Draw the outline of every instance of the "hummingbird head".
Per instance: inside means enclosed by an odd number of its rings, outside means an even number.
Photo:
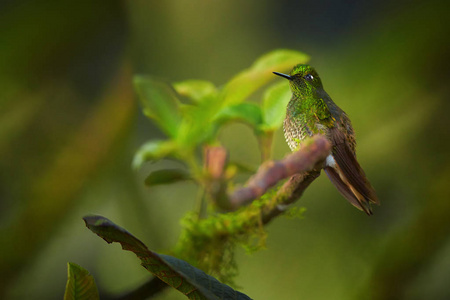
[[[315,69],[308,65],[304,64],[297,64],[292,70],[289,75],[276,72],[272,72],[275,74],[289,80],[290,87],[294,95],[298,97],[305,97],[314,95],[318,90],[323,90],[322,83]]]

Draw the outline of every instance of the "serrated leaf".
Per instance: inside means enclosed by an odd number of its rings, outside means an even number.
[[[170,140],[152,140],[142,145],[137,151],[134,156],[132,165],[134,169],[139,169],[145,162],[149,161],[158,160],[163,158],[173,156],[171,157],[176,157],[177,149],[177,144]]]
[[[206,99],[212,99],[217,94],[217,90],[214,84],[208,81],[200,80],[187,80],[179,82],[173,84],[174,89],[176,90],[179,95],[185,96],[197,103],[202,101]]]
[[[261,110],[259,106],[253,103],[248,102],[244,102],[239,104],[225,107],[215,116],[215,121],[218,125],[222,124],[226,122],[235,121],[241,121],[247,123],[257,129],[262,122],[262,115]]]
[[[179,101],[173,89],[166,84],[145,76],[134,76],[134,84],[143,107],[144,114],[155,121],[158,126],[170,137],[174,137],[177,135],[178,129],[181,119],[181,115],[179,111]]]
[[[203,272],[184,261],[167,255],[158,254],[149,250],[142,242],[125,230],[106,218],[99,216],[88,216],[83,218],[88,228],[109,243],[116,242],[120,243],[124,250],[132,251],[141,260],[141,264],[148,270],[163,281],[181,292],[190,299],[250,299],[248,296],[235,290]]]
[[[80,266],[76,264],[68,262],[68,278],[65,292],[64,296],[64,300],[94,300],[99,299],[99,295],[93,276],[89,274],[89,272]]]
[[[286,108],[289,101],[291,97],[291,93],[289,85],[285,80],[273,85],[266,90],[263,97],[262,111],[264,123],[264,129],[273,131],[281,127],[286,114]]]
[[[237,104],[245,100],[248,96],[259,88],[275,78],[273,71],[282,72],[292,69],[294,65],[301,63],[306,63],[310,57],[303,53],[297,51],[282,49],[271,52],[260,57],[249,69],[245,70],[237,75],[230,81],[226,85],[221,94],[222,100],[225,105]]]
[[[145,184],[148,186],[151,186],[164,184],[168,184],[180,181],[191,179],[191,177],[188,172],[184,170],[176,169],[164,169],[160,170],[154,171],[153,172],[149,174],[145,180]]]

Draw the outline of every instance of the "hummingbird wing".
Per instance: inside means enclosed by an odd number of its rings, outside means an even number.
[[[370,203],[378,204],[379,203],[374,190],[370,184],[364,172],[356,159],[354,152],[347,141],[345,133],[337,127],[329,128],[328,134],[333,146],[332,155],[337,165],[331,170],[325,170],[330,179],[347,200],[355,206],[369,214],[371,214]]]

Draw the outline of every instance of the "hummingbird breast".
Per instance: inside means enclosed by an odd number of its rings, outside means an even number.
[[[283,125],[285,138],[292,152],[297,149],[301,141],[316,134],[320,134],[325,135],[330,142],[333,140],[329,133],[336,129],[344,135],[352,151],[355,155],[355,141],[354,132],[350,120],[344,111],[337,106],[323,89],[317,90],[314,97],[300,97],[293,95],[286,109],[286,116]]]
[[[287,143],[292,151],[296,150],[299,146],[300,142],[314,134],[316,130],[308,127],[307,123],[300,118],[290,118],[286,117],[284,121],[283,126],[284,135]]]
[[[346,114],[342,112],[338,120],[334,119],[324,122],[327,126],[318,121],[314,122],[308,122],[308,117],[302,114],[300,114],[295,117],[286,117],[283,124],[284,136],[291,150],[292,151],[296,150],[301,142],[301,141],[316,134],[321,134],[326,136],[328,140],[332,141],[330,134],[330,129],[335,128],[344,134],[349,145],[355,156],[356,155],[355,150],[356,143],[353,129],[351,123]]]

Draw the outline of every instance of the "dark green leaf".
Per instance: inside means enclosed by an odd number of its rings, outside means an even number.
[[[65,292],[64,296],[64,300],[94,300],[99,299],[99,295],[93,276],[89,274],[89,272],[80,266],[76,264],[68,262],[68,278]]]
[[[195,102],[200,102],[205,99],[212,99],[217,94],[217,90],[213,83],[208,81],[200,80],[187,80],[180,82],[174,83],[173,86],[179,95],[185,96],[191,99]]]
[[[135,76],[134,81],[135,86],[143,107],[144,114],[155,121],[160,128],[168,135],[172,137],[176,136],[181,119],[181,115],[179,111],[179,101],[175,93],[171,87],[163,83],[144,76]]]
[[[173,141],[167,140],[166,141],[162,140],[153,140],[148,142],[141,146],[135,154],[132,165],[136,169],[141,168],[142,164],[148,161],[157,160],[170,156],[172,157],[176,157],[177,149],[177,145]]]
[[[215,122],[220,125],[226,122],[233,121],[241,121],[249,124],[255,128],[257,128],[261,125],[262,121],[262,116],[260,107],[253,103],[246,102],[235,105],[225,107],[215,116]]]
[[[123,249],[134,252],[138,257],[144,267],[160,279],[181,292],[190,299],[250,299],[249,297],[235,290],[203,272],[184,261],[167,255],[161,255],[151,251],[139,240],[124,229],[118,226],[106,218],[99,216],[88,216],[83,218],[88,228],[109,243],[116,242],[120,243]]]
[[[280,49],[271,52],[261,57],[248,69],[240,73],[229,82],[227,84],[221,94],[223,100],[222,101],[225,105],[236,104],[241,102],[247,98],[252,93],[265,84],[276,77],[272,72],[274,71],[283,72],[292,69],[294,65],[301,63],[305,63],[309,60],[309,56],[300,52],[291,50]]]
[[[286,114],[286,108],[289,101],[291,97],[291,92],[288,84],[285,79],[284,81],[281,81],[267,89],[264,95],[263,99],[262,110],[263,110],[264,128],[262,129],[274,131],[279,128],[282,124]]]
[[[145,183],[147,186],[151,186],[163,184],[168,184],[184,180],[191,179],[190,175],[185,171],[184,170],[176,169],[161,169],[163,170],[158,170],[153,172],[145,179]]]

